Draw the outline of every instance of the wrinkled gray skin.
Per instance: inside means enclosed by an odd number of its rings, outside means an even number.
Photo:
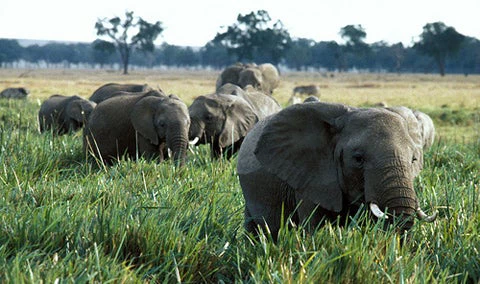
[[[249,85],[262,92],[268,95],[271,95],[274,89],[278,87],[280,80],[279,74],[277,69],[274,65],[267,63],[259,65],[253,64],[246,64],[238,63],[228,67],[218,76],[216,84],[216,90],[218,91],[220,87],[228,83],[230,83],[244,88]]]
[[[88,100],[98,103],[97,104],[105,100],[115,96],[122,95],[122,92],[139,93],[143,93],[152,90],[152,88],[146,84],[140,85],[142,84],[126,84],[110,83],[102,86],[97,89]]]
[[[0,98],[5,98],[20,99],[24,99],[29,94],[29,90],[26,89],[22,87],[18,88],[7,88],[0,92]]]
[[[38,114],[39,128],[40,132],[43,133],[51,130],[54,134],[61,135],[78,130],[85,124],[89,116],[97,104],[87,100],[78,96],[74,96],[52,95],[42,103]]]
[[[343,105],[318,102],[293,105],[257,123],[244,140],[239,152],[237,168],[240,182],[245,200],[245,226],[248,232],[256,233],[257,225],[264,227],[266,223],[274,238],[277,236],[282,216],[291,217],[293,222],[298,223],[308,221],[307,227],[314,228],[324,219],[334,220],[339,216],[343,218],[356,211],[362,203],[368,204],[375,203],[383,211],[400,218],[399,229],[406,230],[412,226],[414,214],[420,216],[419,203],[412,183],[422,168],[422,151],[420,135],[415,117],[406,112],[400,114],[394,110],[379,108],[359,109]],[[433,221],[435,216],[430,216],[428,221]]]
[[[423,146],[424,150],[425,150],[431,147],[434,141],[435,135],[435,129],[434,124],[431,118],[426,114],[422,112],[415,110],[414,109],[414,114],[419,122],[419,126],[421,130],[421,134],[423,143]]]
[[[189,108],[191,123],[189,134],[189,139],[192,140],[199,137],[199,144],[210,144],[212,157],[217,158],[224,154],[228,159],[236,152],[248,132],[254,125],[258,121],[269,115],[278,112],[281,108],[277,102],[270,96],[268,96],[254,89],[250,86],[244,90],[239,87],[232,84],[226,84],[219,89],[216,93],[197,97]]]
[[[140,95],[126,95],[114,97],[98,104],[92,113],[84,130],[84,150],[89,152],[109,163],[120,158],[125,154],[135,160],[139,155],[148,158],[157,158],[161,161],[168,158],[168,149],[172,150],[174,162],[178,165],[184,165],[188,143],[188,133],[190,122],[187,106],[175,96],[166,96],[157,91],[150,91]]]

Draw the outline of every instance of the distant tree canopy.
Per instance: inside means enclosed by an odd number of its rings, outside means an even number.
[[[135,42],[139,45],[129,48],[128,61],[137,68],[174,67],[195,67],[222,68],[238,61],[263,63],[269,62],[296,70],[311,70],[337,72],[349,70],[357,70],[375,72],[396,72],[425,73],[438,72],[438,66],[443,66],[443,73],[480,74],[480,40],[470,37],[458,36],[454,29],[441,23],[426,24],[420,41],[411,47],[406,47],[401,43],[390,44],[382,41],[370,44],[364,43],[367,33],[361,25],[347,25],[340,29],[340,34],[346,43],[338,43],[334,41],[316,41],[306,38],[291,38],[279,21],[273,24],[267,12],[261,10],[244,15],[239,15],[235,24],[200,48],[178,46],[165,43],[153,49],[154,34],[159,35],[163,29],[160,23],[147,25],[145,21],[133,17],[133,13],[127,11],[127,18],[123,22],[118,18],[106,20],[98,25],[108,38],[108,33],[117,36],[115,41],[109,37],[109,41],[98,39],[91,43],[62,43],[56,42],[40,45],[21,46],[17,40],[0,39],[0,67],[35,65],[39,67],[74,67],[78,66],[96,68],[118,68],[118,60],[114,54],[118,47],[118,42],[127,44]],[[150,36],[134,36],[134,31],[145,33]],[[132,27],[126,30],[125,25]]]
[[[139,17],[133,17],[134,12],[130,12],[126,11],[123,21],[118,16],[110,19],[100,19],[96,22],[95,27],[99,36],[106,36],[112,40],[120,54],[123,65],[123,70],[124,74],[128,74],[128,66],[132,50],[135,48],[145,52],[152,52],[154,49],[154,41],[163,31],[162,23],[158,21],[154,24],[148,22]],[[103,44],[96,46],[101,49],[104,47],[107,53],[110,46]],[[137,29],[138,31],[135,35],[131,36],[129,32],[132,29]]]
[[[423,28],[423,32],[420,36],[420,41],[415,43],[414,48],[421,53],[434,58],[439,70],[441,76],[445,76],[445,70],[446,58],[455,54],[460,50],[461,45],[465,38],[465,36],[459,33],[452,27],[447,26],[442,22],[427,23]]]
[[[260,10],[244,15],[239,14],[237,18],[237,22],[228,27],[226,32],[218,33],[213,40],[214,43],[219,43],[225,46],[228,51],[236,56],[238,61],[260,59],[264,62],[270,62],[274,64],[279,63],[290,46],[291,42],[290,35],[279,20],[272,24],[272,20],[266,10]]]
[[[21,54],[17,51],[21,50],[21,46],[19,45],[18,41],[10,39],[0,39],[0,64],[6,62],[13,62],[21,58]]]

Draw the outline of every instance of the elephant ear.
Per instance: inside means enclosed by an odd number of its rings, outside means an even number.
[[[155,108],[154,106],[162,99],[162,97],[150,96],[146,96],[138,101],[134,106],[130,115],[130,119],[135,130],[152,143],[152,144],[157,145],[159,144],[159,140],[158,136],[154,122]]]
[[[413,111],[407,107],[400,106],[396,107],[388,107],[387,109],[393,112],[398,114],[406,121],[407,131],[414,144],[414,150],[417,161],[414,165],[414,176],[417,176],[423,168],[423,143],[421,126]]]
[[[338,104],[315,103],[317,104],[300,104],[289,107],[281,111],[271,118],[259,138],[255,151],[256,157],[265,169],[287,183],[304,199],[308,199],[325,209],[337,212],[341,212],[343,202],[342,191],[337,176],[337,169],[334,159],[335,140],[333,136],[341,130],[335,123],[350,110],[346,106]]]
[[[226,117],[223,129],[219,136],[219,141],[220,147],[224,148],[231,145],[247,135],[247,134],[253,127],[258,120],[258,118],[251,107],[244,99],[231,95],[227,97],[232,97],[232,101],[227,107],[226,112],[225,110]]]

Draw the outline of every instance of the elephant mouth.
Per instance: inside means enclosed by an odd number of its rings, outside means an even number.
[[[438,214],[437,210],[431,215],[430,216],[425,213],[418,204],[416,211],[416,215],[418,219],[422,221],[431,223],[431,222],[435,221],[436,218]],[[379,219],[388,219],[389,217],[386,213],[382,211],[376,203],[372,202],[369,205],[370,210],[374,215],[376,217]]]

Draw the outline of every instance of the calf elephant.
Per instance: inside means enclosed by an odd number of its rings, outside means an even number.
[[[26,98],[26,96],[30,93],[29,90],[26,89],[22,87],[18,87],[20,88],[7,88],[0,92],[0,98],[4,98],[21,99]]]
[[[228,83],[234,84],[242,88],[244,88],[249,85],[266,94],[271,95],[274,89],[278,87],[280,81],[279,78],[279,74],[277,69],[274,65],[267,63],[259,65],[253,64],[245,64],[237,63],[237,64],[227,67],[219,76],[216,83],[216,90],[218,91],[220,87]]]
[[[437,215],[427,216],[421,209],[413,184],[422,167],[421,158],[423,154],[416,119],[411,115],[406,117],[393,110],[378,108],[359,109],[343,105],[318,102],[293,105],[257,123],[245,138],[239,151],[237,168],[240,182],[245,200],[245,226],[248,231],[256,233],[257,226],[267,226],[275,238],[281,225],[282,216],[291,217],[293,222],[306,222],[307,226],[314,228],[323,220],[344,217],[360,208],[362,203],[368,204],[376,218],[384,218],[388,221],[397,218],[399,230],[408,230],[412,225],[414,215],[426,221],[433,221]]]
[[[221,157],[222,153],[228,158],[237,151],[245,136],[258,120],[277,112],[281,109],[278,103],[270,96],[268,96],[250,87],[243,89],[232,84],[226,84],[220,88],[216,93],[196,98],[189,108],[189,112],[191,119],[191,124],[189,133],[189,137],[192,141],[197,137],[200,144],[210,144],[212,156],[215,158]]]
[[[102,86],[97,89],[91,96],[89,100],[94,102],[99,103],[109,98],[116,96],[122,95],[122,92],[139,93],[144,93],[153,89],[146,84],[140,85],[142,84],[126,84],[110,83]]]
[[[56,94],[51,96],[42,103],[38,114],[39,128],[40,132],[43,133],[51,130],[54,134],[61,135],[80,129],[85,123],[96,105],[96,103],[89,101],[78,96],[65,96]]]
[[[173,152],[173,159],[177,165],[184,165],[188,143],[188,133],[190,122],[187,106],[175,96],[166,96],[156,91],[150,91],[140,95],[125,95],[111,98],[98,104],[92,113],[84,130],[84,150],[91,152],[97,157],[108,163],[125,155],[133,159],[142,156],[149,158],[157,158],[161,161],[168,158],[168,148]]]

